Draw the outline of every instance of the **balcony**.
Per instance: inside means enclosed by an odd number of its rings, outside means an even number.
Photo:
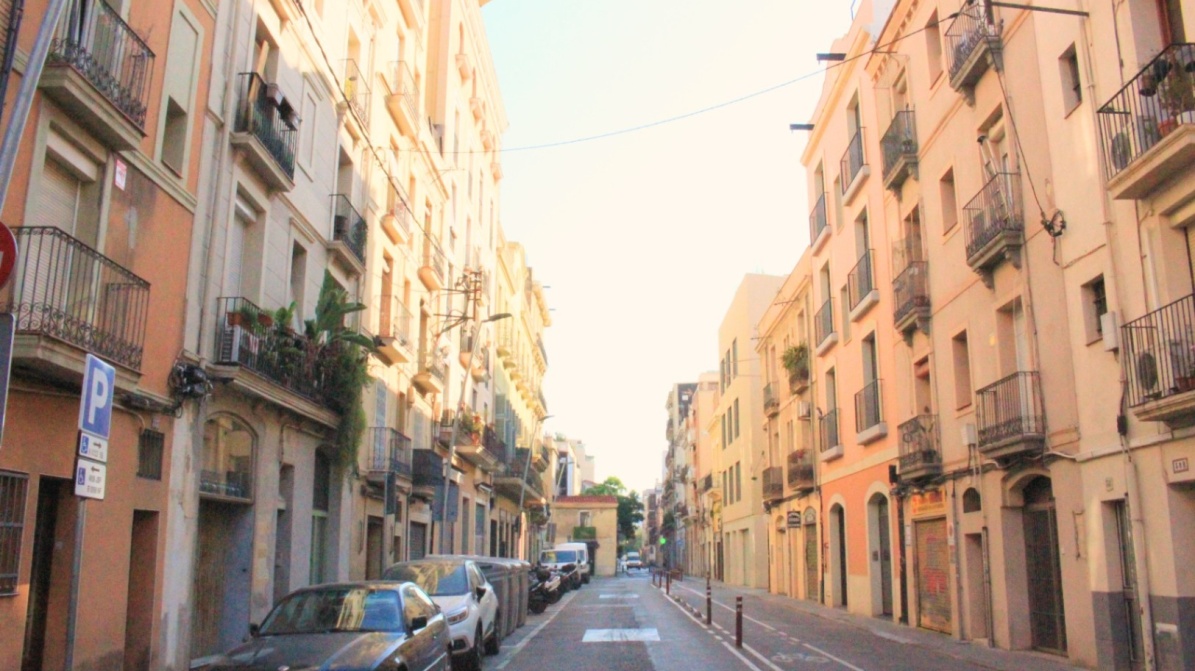
[[[873,380],[864,386],[854,397],[856,426],[856,440],[858,444],[865,445],[875,441],[887,435],[887,424],[883,420],[881,400],[881,380]]]
[[[462,81],[467,81],[472,79],[474,67],[472,57],[466,52],[462,51],[455,56],[456,65]]]
[[[896,113],[889,127],[881,139],[881,147],[883,162],[883,181],[885,187],[897,193],[903,184],[909,177],[917,178],[918,170],[918,144],[914,112],[910,110],[904,110]]]
[[[435,242],[429,238],[425,240],[423,253],[422,264],[418,270],[418,276],[429,291],[437,291],[445,287],[446,281],[446,258],[443,252]]]
[[[400,0],[398,4],[408,26],[413,26],[417,41],[420,39],[421,32],[425,17],[423,0]]]
[[[145,134],[147,103],[155,56],[145,43],[104,0],[68,0],[61,19],[56,27],[39,84],[42,91],[67,111],[72,119],[88,129],[114,150],[125,151],[138,147]]]
[[[447,362],[444,357],[434,350],[425,348],[421,351],[419,360],[420,362],[418,372],[413,376],[412,381],[415,386],[425,394],[438,394],[443,392],[447,373]]]
[[[419,127],[419,91],[410,65],[405,61],[396,61],[391,64],[386,80],[389,94],[386,100],[387,108],[395,123],[403,134],[413,138],[418,137]]]
[[[367,479],[372,483],[383,484],[387,481],[391,474],[412,479],[412,446],[410,438],[390,427],[370,427],[368,461],[366,472]]]
[[[298,121],[296,111],[285,98],[276,84],[266,83],[257,73],[241,73],[240,78],[241,98],[239,102],[234,132],[230,136],[231,145],[243,151],[247,161],[269,188],[278,191],[290,191],[293,187]]]
[[[777,466],[765,468],[763,472],[763,500],[766,502],[778,501],[784,497],[784,468]]]
[[[918,328],[924,333],[928,334],[931,314],[931,307],[928,289],[928,264],[922,258],[920,238],[902,240],[894,246],[894,266],[898,269],[892,283],[894,308],[894,324],[897,331],[908,336],[911,331]]]
[[[380,218],[380,225],[384,233],[395,245],[402,245],[411,239],[412,216],[405,203],[397,198],[395,204]]]
[[[332,197],[333,203],[333,224],[332,239],[329,249],[347,266],[359,275],[364,274],[368,227],[363,217],[353,206],[347,195],[335,193]]]
[[[1140,199],[1149,197],[1177,174],[1184,174],[1195,159],[1195,65],[1195,44],[1172,44],[1152,60],[1127,84],[1097,111],[1109,190],[1113,199]]]
[[[765,416],[769,417],[776,417],[779,413],[779,399],[772,383],[765,384],[763,391]]]
[[[787,458],[787,485],[799,494],[806,493],[816,487],[815,467],[812,450],[800,449],[790,453]]]
[[[1045,422],[1043,401],[1040,388],[1039,374],[1035,371],[1014,373],[976,392],[977,404],[978,450],[990,459],[1007,460],[1013,457],[1038,455],[1043,451],[1045,443]]]
[[[419,491],[426,496],[431,494],[444,482],[444,458],[432,449],[413,449],[412,454],[412,486],[415,491]]]
[[[199,491],[202,498],[212,498],[237,502],[251,502],[253,498],[252,468],[247,459],[238,459],[233,470],[214,470],[202,469],[200,475]]]
[[[817,355],[824,355],[838,340],[837,334],[834,330],[834,324],[832,298],[828,298],[814,316],[815,338],[817,344],[815,350]]]
[[[343,92],[348,106],[356,116],[361,128],[367,129],[369,125],[370,101],[371,93],[369,75],[361,70],[357,62],[352,58],[343,60],[344,73],[343,78]]]
[[[21,226],[12,229],[19,250],[10,281],[0,292],[2,311],[14,315],[16,333],[12,354],[14,368],[25,373],[78,387],[82,382],[87,353],[92,353],[117,365],[117,388],[130,390],[136,387],[143,361],[145,331],[149,316],[150,284],[59,228]]]
[[[378,303],[379,315],[378,334],[375,339],[377,353],[391,365],[412,362],[414,358],[414,345],[411,337],[412,315],[398,296],[382,296]]]
[[[963,94],[969,104],[974,106],[974,87],[990,67],[1002,69],[1002,46],[1000,26],[989,20],[982,3],[970,3],[963,6],[945,34],[947,70],[951,87]]]
[[[703,492],[708,492],[713,489],[714,484],[713,479],[712,473],[708,474],[701,479],[700,490]]]
[[[843,203],[849,204],[860,190],[865,179],[870,173],[870,169],[865,160],[865,153],[863,141],[864,129],[860,128],[855,130],[853,135],[849,141],[845,152],[840,162],[840,174],[843,198]]]
[[[839,410],[836,408],[821,416],[819,423],[820,457],[823,462],[843,457],[843,447],[840,440],[839,431]]]
[[[497,434],[490,425],[481,426],[481,431],[462,432],[464,438],[458,441],[456,450],[463,458],[484,471],[493,472],[506,459],[506,445]]]
[[[850,303],[850,309],[849,314],[851,321],[859,321],[879,300],[879,294],[875,281],[875,274],[873,256],[873,251],[869,249],[864,252],[848,275],[848,292]]]
[[[494,476],[494,485],[497,493],[509,499],[516,502],[522,499],[525,505],[533,505],[538,506],[544,495],[544,487],[541,472],[535,469],[527,468],[528,450],[524,448],[518,448],[515,452],[515,457],[499,469]]]
[[[1123,365],[1128,383],[1128,404],[1138,418],[1144,421],[1161,421],[1172,429],[1195,425],[1195,295],[1189,295],[1122,326]]]
[[[542,473],[548,469],[552,462],[551,453],[547,446],[541,444],[532,451],[533,457],[532,466],[538,471]]]
[[[1000,263],[1006,260],[1019,269],[1024,226],[1021,201],[1019,173],[1002,173],[994,175],[962,210],[965,223],[967,262],[972,269],[981,275],[986,286],[993,287],[992,273]]]
[[[819,197],[812,210],[809,217],[810,223],[810,234],[811,248],[814,254],[818,252],[825,241],[829,238],[830,230],[828,227],[828,221],[826,205],[826,194],[822,193]]]
[[[942,456],[936,415],[924,413],[900,424],[898,428],[900,439],[899,451],[900,469],[901,482],[912,483],[938,477],[942,472]]]

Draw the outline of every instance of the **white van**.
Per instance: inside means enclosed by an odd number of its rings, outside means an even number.
[[[559,543],[551,550],[546,550],[541,553],[540,563],[551,568],[558,568],[566,564],[573,563],[577,565],[577,570],[581,582],[586,583],[590,582],[590,567],[587,543]]]

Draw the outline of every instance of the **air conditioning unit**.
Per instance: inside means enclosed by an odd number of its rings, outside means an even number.
[[[808,420],[811,416],[811,406],[810,402],[804,401],[798,401],[796,405],[796,413],[798,418]]]

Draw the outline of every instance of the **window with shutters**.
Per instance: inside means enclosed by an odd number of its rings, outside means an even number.
[[[98,248],[98,229],[102,198],[103,168],[101,161],[51,129],[46,140],[44,160],[32,208],[27,210],[26,225],[57,227],[89,245]]]
[[[191,114],[199,72],[199,46],[202,42],[202,29],[196,17],[182,4],[178,4],[171,23],[166,64],[167,73],[163,80],[163,103],[160,111],[158,149],[160,162],[180,178],[185,175],[190,146],[188,139]]]
[[[28,480],[28,476],[24,474],[0,471],[0,595],[16,595],[19,573],[19,564],[23,531]]]

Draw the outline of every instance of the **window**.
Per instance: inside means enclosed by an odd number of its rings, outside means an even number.
[[[936,11],[929,18],[924,31],[930,79],[931,83],[935,81],[942,71],[941,34],[938,15]]]
[[[1101,275],[1082,286],[1085,330],[1088,345],[1103,338],[1101,317],[1108,312],[1106,291],[1104,277]]]
[[[199,59],[198,49],[202,41],[201,32],[198,22],[185,7],[179,4],[171,24],[166,65],[167,70],[163,82],[163,102],[159,124],[161,132],[158,142],[159,161],[179,177],[184,176],[190,147],[188,139],[189,122],[197,80]]]
[[[302,106],[301,125],[299,155],[301,165],[309,170],[312,165],[315,157],[315,134],[318,124],[318,107],[316,97],[310,91],[305,94]]]
[[[23,533],[28,479],[27,475],[4,471],[0,471],[0,595],[16,595],[19,575],[19,564]]]
[[[850,338],[850,313],[849,306],[851,305],[848,285],[843,285],[840,290],[840,316],[842,325],[841,329],[842,333],[841,342],[847,342]]]
[[[964,409],[972,404],[972,391],[969,358],[968,334],[964,331],[952,337],[952,349],[955,391],[955,404],[957,409]]]
[[[137,476],[141,478],[160,481],[162,476],[162,463],[164,444],[164,433],[150,429],[145,429],[140,433],[138,447],[138,467]]]
[[[732,379],[738,376],[738,367],[737,344],[737,338],[732,341],[732,360],[733,364],[732,371]]]
[[[722,448],[725,449],[728,443],[727,434],[726,415],[724,414],[720,419],[721,430]]]
[[[1073,42],[1059,58],[1059,69],[1065,113],[1068,114],[1082,102],[1081,79],[1075,46]]]
[[[736,462],[734,469],[735,471],[735,498],[736,502],[742,499],[741,462]]]
[[[939,179],[939,188],[942,213],[943,230],[944,234],[953,229],[958,223],[957,202],[953,169],[951,168]]]
[[[310,584],[320,584],[327,581],[326,569],[327,565],[326,557],[328,550],[328,524],[331,480],[329,459],[318,451],[315,455],[312,506],[312,525],[310,567]]]
[[[737,439],[740,435],[741,416],[740,409],[739,399],[736,398],[733,405],[734,429],[734,438]]]
[[[200,488],[201,494],[224,498],[251,501],[253,497],[253,468],[254,438],[247,425],[227,415],[222,415],[207,421],[205,425]]]

